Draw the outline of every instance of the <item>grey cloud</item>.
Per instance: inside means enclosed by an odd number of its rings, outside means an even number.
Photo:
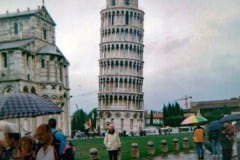
[[[176,39],[169,42],[163,46],[163,51],[166,52],[170,52],[177,49],[189,44],[190,40],[190,37],[185,38],[181,39]]]

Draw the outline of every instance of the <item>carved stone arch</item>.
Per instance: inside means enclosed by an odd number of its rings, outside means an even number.
[[[137,50],[137,54],[141,53],[140,52],[140,47],[138,45]]]
[[[29,90],[27,86],[24,86],[23,89],[23,93],[29,93]]]
[[[57,101],[58,100],[58,96],[54,95],[52,96],[51,97],[52,102],[53,101]]]
[[[118,98],[116,94],[114,97],[114,100],[118,100]]]
[[[120,31],[120,29],[118,27],[116,30],[116,33],[119,33]]]
[[[136,45],[133,46],[133,51],[136,52]]]
[[[119,44],[116,44],[116,50],[119,50]]]
[[[47,95],[43,95],[41,96],[47,99],[49,99],[51,98]]]
[[[116,59],[115,64],[117,67],[119,64],[119,63]]]
[[[120,102],[121,101],[123,100],[123,96],[121,94],[119,97]]]
[[[133,118],[135,119],[139,117],[140,116],[136,113],[134,113]]]
[[[110,18],[111,16],[111,11],[110,11],[107,13]]]
[[[136,62],[133,62],[133,67],[135,70],[136,66]]]
[[[10,94],[14,92],[14,90],[12,86],[10,85],[9,85],[5,87],[2,92],[3,92],[3,95]]]
[[[116,33],[115,32],[115,28],[112,29],[112,34]]]
[[[133,17],[133,12],[131,10],[130,15],[130,17]]]
[[[110,52],[110,45],[107,45],[107,51]]]
[[[36,90],[35,87],[31,87],[31,92],[32,94],[36,94]]]
[[[129,67],[132,68],[133,64],[132,66],[132,61],[129,62]]]
[[[134,12],[134,18],[137,18],[137,12]]]
[[[130,28],[130,34],[134,33],[133,32],[132,28]]]
[[[124,33],[124,28],[121,28],[121,33]]]
[[[128,50],[128,44],[125,44],[125,50]]]
[[[137,31],[136,30],[135,28],[133,32],[134,36],[135,36]]]
[[[115,115],[116,118],[120,118],[121,117],[121,113],[120,112],[116,112]]]
[[[120,49],[124,49],[124,44],[121,44],[120,47]]]
[[[137,14],[137,19],[140,20],[140,13]]]
[[[129,113],[125,113],[124,117],[127,118],[131,117],[130,116],[130,114]]]
[[[125,34],[126,33],[130,32],[128,30],[130,29],[126,28],[125,30]]]
[[[132,45],[129,46],[130,51],[132,51]]]
[[[121,59],[120,64],[121,68],[122,67],[124,63],[123,62]]]

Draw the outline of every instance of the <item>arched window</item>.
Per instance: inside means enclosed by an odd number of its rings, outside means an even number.
[[[112,0],[112,6],[115,6],[115,0]]]
[[[130,13],[126,12],[125,19],[125,24],[128,25],[129,23],[129,14]]]
[[[130,4],[130,0],[125,0],[125,4],[128,5]]]
[[[23,91],[24,93],[28,93],[29,91],[28,92],[28,87],[26,86],[24,86]]]
[[[19,33],[18,28],[18,23],[16,21],[14,24],[14,34],[17,35],[18,35],[18,31]]]
[[[41,59],[41,68],[45,68],[45,60],[43,59]]]

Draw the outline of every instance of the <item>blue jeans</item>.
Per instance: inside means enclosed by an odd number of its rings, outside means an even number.
[[[204,157],[203,144],[202,142],[195,142],[196,151],[197,151],[198,158],[203,158]]]
[[[220,142],[217,140],[211,139],[212,155],[220,155]]]

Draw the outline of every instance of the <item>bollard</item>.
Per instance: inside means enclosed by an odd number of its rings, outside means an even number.
[[[152,141],[148,141],[147,143],[147,147],[148,155],[154,155],[155,153],[154,147],[154,143]]]
[[[188,137],[184,137],[183,140],[183,148],[184,150],[188,150],[190,148],[189,141]]]
[[[179,152],[179,142],[177,138],[173,138],[172,142],[173,144],[173,151],[175,152]]]
[[[99,160],[98,157],[98,150],[95,148],[91,148],[89,152],[90,152],[90,160]]]
[[[132,159],[135,160],[139,159],[139,153],[138,144],[136,143],[132,143],[131,148],[132,146],[132,152],[131,150],[132,155]]]
[[[167,141],[164,139],[161,141],[161,150],[163,153],[167,153],[168,151]]]

